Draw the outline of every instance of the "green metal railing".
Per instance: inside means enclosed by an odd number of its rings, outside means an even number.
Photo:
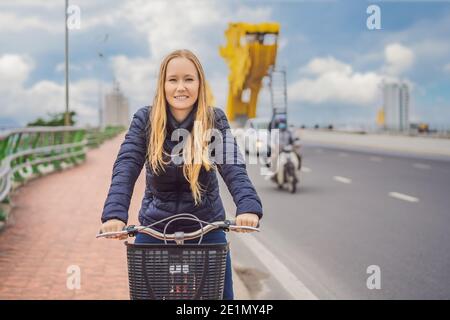
[[[76,164],[85,160],[86,133],[85,129],[69,127],[29,127],[21,129],[9,131],[0,134],[0,201],[4,201],[14,185],[20,184],[33,177],[46,174],[53,171],[63,169],[68,166]]]
[[[124,127],[106,127],[105,129],[93,128],[87,129],[83,128],[69,127],[60,126],[62,127],[29,127],[0,133],[0,203],[7,204],[10,202],[9,195],[14,188],[21,185],[27,180],[82,163],[86,158],[86,154],[87,148],[91,148],[98,147],[102,142],[115,136],[125,129]],[[0,221],[5,220],[5,214],[0,206]]]

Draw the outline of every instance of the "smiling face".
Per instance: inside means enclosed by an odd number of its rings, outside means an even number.
[[[199,79],[197,70],[193,62],[186,58],[181,57],[171,59],[167,65],[164,89],[166,98],[171,108],[173,108],[175,112],[189,112],[197,100],[199,89]]]

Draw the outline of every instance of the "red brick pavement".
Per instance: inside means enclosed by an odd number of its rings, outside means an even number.
[[[9,225],[0,235],[0,299],[129,299],[128,290],[125,247],[122,241],[101,239],[94,238],[100,226],[100,217],[110,182],[113,163],[124,135],[120,135],[114,139],[106,142],[100,148],[89,151],[86,162],[80,166],[33,180],[17,190],[12,199],[15,205]],[[130,210],[130,223],[137,223],[137,214],[144,191],[145,180],[142,172],[136,184]],[[72,265],[79,266],[81,273],[81,282],[80,289],[68,289],[66,283],[69,276],[66,269]]]

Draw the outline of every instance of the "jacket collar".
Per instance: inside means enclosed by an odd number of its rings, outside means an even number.
[[[182,122],[178,122],[174,117],[171,112],[168,105],[167,105],[166,109],[167,119],[167,132],[170,138],[170,136],[175,129],[185,129],[189,131],[191,131],[193,126],[197,109],[197,104],[195,104],[193,109],[192,109],[188,115]]]

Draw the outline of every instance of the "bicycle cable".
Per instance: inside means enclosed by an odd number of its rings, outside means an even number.
[[[196,216],[192,214],[186,213],[181,213],[168,217],[164,218],[160,220],[146,226],[144,227],[146,228],[150,228],[165,221],[170,220],[165,226],[163,231],[165,244],[167,244],[166,233],[168,225],[174,221],[178,220],[182,220],[182,219],[195,221],[199,222],[201,229],[200,229],[202,233],[199,242],[200,244],[203,238],[204,232],[203,230],[204,226],[205,225],[210,225],[215,226],[214,224],[203,220],[201,220]]]

